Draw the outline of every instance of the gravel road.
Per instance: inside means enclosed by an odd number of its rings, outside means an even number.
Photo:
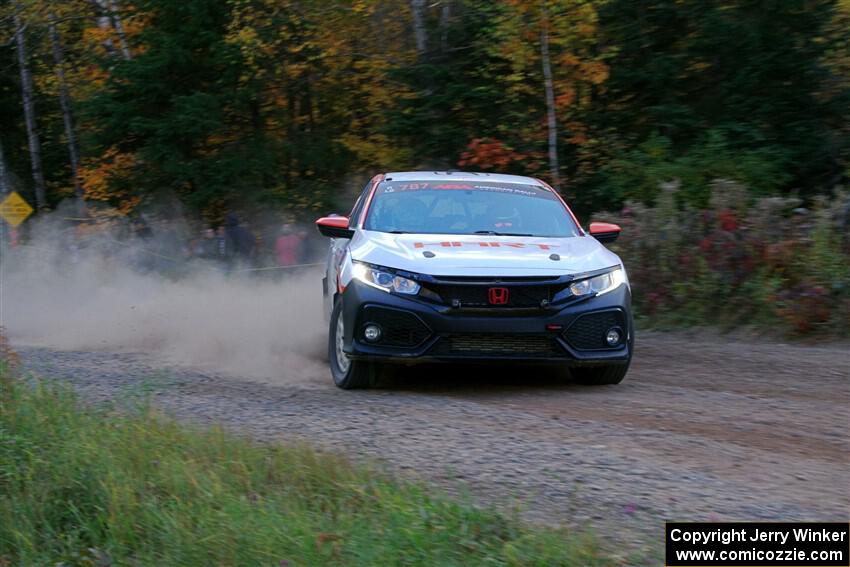
[[[425,478],[453,493],[468,493],[477,501],[518,508],[531,520],[587,527],[626,546],[656,545],[663,540],[663,520],[849,520],[850,506],[850,345],[836,344],[818,347],[683,334],[646,333],[639,335],[634,363],[626,382],[618,386],[586,387],[570,384],[562,373],[523,367],[419,367],[393,379],[384,389],[343,392],[333,387],[320,360],[280,367],[282,380],[250,378],[170,365],[149,354],[65,351],[16,345],[27,367],[43,375],[70,381],[89,399],[113,399],[141,393],[150,393],[157,404],[184,420],[219,423],[263,440],[302,439],[364,459],[377,459],[399,474]]]

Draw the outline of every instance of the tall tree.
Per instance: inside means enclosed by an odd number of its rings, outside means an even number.
[[[116,0],[109,0],[109,10],[112,23],[118,36],[123,57],[127,60],[133,59],[132,57],[122,19],[118,1]],[[100,1],[105,2],[105,0]]]
[[[846,143],[835,138],[838,125],[847,114],[848,98],[830,90],[835,80],[822,59],[838,38],[847,36],[847,26],[833,38],[826,32],[836,8],[835,0],[786,0],[764,4],[742,0],[685,3],[674,0],[654,0],[643,4],[626,0],[612,0],[602,5],[600,16],[600,40],[617,48],[610,61],[611,77],[597,107],[600,122],[615,130],[631,148],[658,134],[668,139],[673,155],[683,155],[706,143],[706,131],[720,131],[732,151],[762,150],[771,152],[771,159],[791,175],[789,187],[810,191],[834,178],[837,166],[835,148]]]
[[[245,191],[243,174],[256,175],[256,161],[239,142],[241,138],[226,129],[231,102],[241,100],[242,94],[235,89],[240,70],[238,50],[223,41],[229,14],[216,0],[189,0],[177,3],[166,0],[139,0],[134,7],[149,20],[136,39],[143,49],[131,60],[108,61],[109,73],[102,88],[83,104],[86,114],[99,127],[90,134],[90,142],[100,149],[100,158],[90,164],[84,176],[87,183],[99,186],[105,173],[110,187],[117,195],[127,191],[150,200],[164,191],[179,195],[189,202],[200,204],[215,196]]]
[[[604,50],[598,45],[597,28],[597,0],[540,0],[532,3],[519,0],[504,0],[494,22],[493,40],[488,48],[509,63],[510,71],[502,79],[510,106],[515,109],[518,131],[522,134],[516,148],[527,154],[546,156],[549,181],[572,194],[578,174],[590,166],[593,153],[585,149],[592,140],[588,133],[590,126],[583,115],[593,102],[595,93],[606,81],[608,74]]]
[[[27,54],[25,36],[25,28],[18,13],[15,13],[13,20],[15,28],[15,40],[20,71],[22,99],[30,154],[31,166],[37,208],[42,210],[47,208],[45,184],[42,166],[40,143],[36,127],[32,80],[30,72]]]
[[[77,201],[78,214],[84,213],[84,192],[80,182],[79,171],[79,154],[69,92],[65,74],[65,57],[56,26],[56,15],[51,11],[48,15],[48,27],[55,72],[57,76],[59,97],[63,118],[75,194]]]
[[[413,26],[417,52],[420,58],[424,56],[428,47],[427,31],[425,18],[426,0],[410,0]]]
[[[113,37],[114,25],[110,14],[110,10],[106,0],[90,0],[92,6],[97,13],[97,24],[103,37],[102,44],[107,53],[111,54],[115,54],[115,48],[113,42]]]
[[[438,14],[424,19],[426,23],[437,28],[429,35],[441,37],[440,49],[430,49],[425,57],[418,56],[415,43],[408,47],[416,56],[404,58],[389,69],[388,75],[393,81],[387,86],[396,89],[396,94],[390,93],[384,112],[387,117],[386,131],[393,146],[406,150],[409,155],[404,167],[455,168],[468,146],[475,139],[513,137],[516,132],[513,112],[504,93],[504,76],[511,74],[506,60],[490,48],[500,40],[494,32],[493,23],[500,13],[500,7],[496,3],[471,0],[441,1]],[[414,19],[411,12],[406,25],[412,27]],[[523,170],[514,168],[516,174]]]
[[[549,49],[549,22],[543,5],[543,20],[540,26],[540,40],[541,62],[543,74],[547,114],[548,148],[550,177],[553,185],[556,189],[560,187],[560,172],[557,143],[558,135],[553,82]]]

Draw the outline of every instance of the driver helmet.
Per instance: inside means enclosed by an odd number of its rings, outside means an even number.
[[[520,216],[515,208],[507,204],[496,204],[491,207],[490,214],[493,228],[497,230],[504,230],[515,229],[520,226]]]

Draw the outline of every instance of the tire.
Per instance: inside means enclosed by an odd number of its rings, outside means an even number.
[[[580,384],[589,385],[601,385],[618,384],[624,379],[629,367],[629,363],[623,364],[586,367],[579,367],[571,368],[570,372],[574,380]]]
[[[347,359],[339,360],[346,355],[341,351],[341,342],[338,347],[338,335],[343,332],[342,307],[341,301],[336,301],[330,317],[328,340],[328,359],[332,377],[337,387],[344,389],[362,389],[374,386],[378,372],[377,365],[373,363]]]

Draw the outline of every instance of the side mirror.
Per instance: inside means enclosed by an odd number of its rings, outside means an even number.
[[[330,216],[328,217],[323,217],[315,221],[317,228],[322,235],[333,238],[343,238],[348,239],[352,238],[355,231],[349,228],[349,218],[341,216]]]
[[[621,231],[620,225],[602,222],[591,222],[589,228],[589,234],[602,243],[607,243],[614,242],[618,237]]]

